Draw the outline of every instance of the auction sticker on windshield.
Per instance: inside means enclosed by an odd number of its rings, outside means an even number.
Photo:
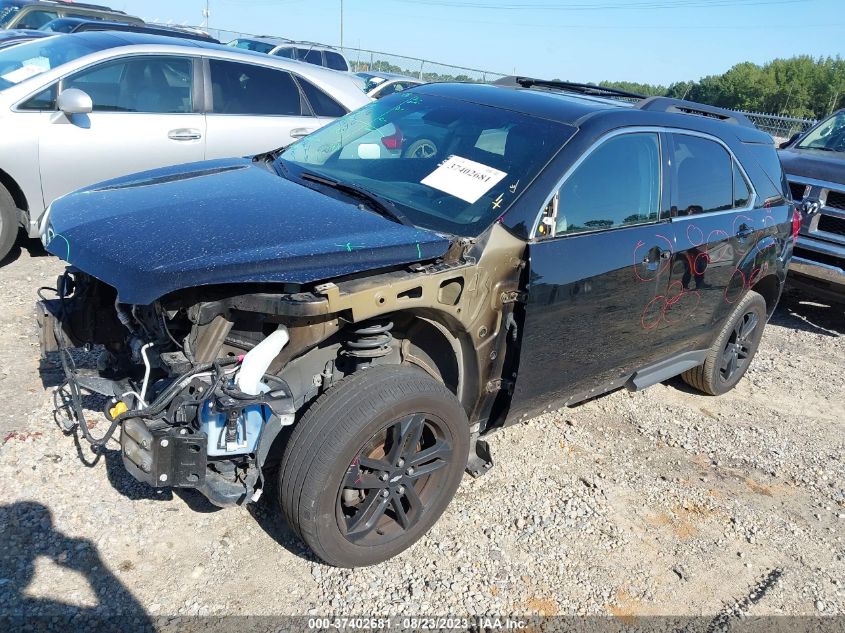
[[[423,179],[421,183],[449,194],[467,202],[473,204],[506,176],[506,173],[483,164],[452,154],[431,173]]]

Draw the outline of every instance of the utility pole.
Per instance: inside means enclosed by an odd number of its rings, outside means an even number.
[[[343,48],[344,32],[344,26],[343,21],[344,15],[344,0],[340,0],[340,47]]]

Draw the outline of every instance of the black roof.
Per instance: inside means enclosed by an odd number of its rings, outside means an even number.
[[[623,100],[547,87],[523,87],[519,85],[500,85],[465,83],[433,83],[413,88],[415,92],[456,99],[509,110],[577,127],[601,120],[606,128],[641,125],[682,128],[720,135],[731,134],[743,142],[771,143],[771,136],[758,130],[741,114],[695,103],[661,97],[633,101],[629,98]]]

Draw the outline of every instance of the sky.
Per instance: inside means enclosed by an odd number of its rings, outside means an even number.
[[[339,45],[342,3],[343,7],[343,44],[497,72],[584,82],[622,80],[664,84],[721,73],[743,60],[761,64],[774,58],[805,54],[816,57],[844,55],[845,0],[572,0],[556,2],[549,0],[269,0],[210,0],[210,28],[269,35]],[[196,25],[204,22],[205,0],[108,0],[103,3],[149,20]]]

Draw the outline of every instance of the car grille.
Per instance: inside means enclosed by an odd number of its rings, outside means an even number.
[[[819,218],[817,230],[832,233],[839,235],[845,236],[845,219],[822,214]]]
[[[832,207],[839,209],[845,210],[845,193],[837,191],[829,191],[827,197],[826,201],[826,205]]]
[[[791,193],[793,200],[797,201],[801,201],[803,199],[806,186],[803,184],[792,182],[790,182],[789,185]]]
[[[843,259],[830,255],[813,251],[796,246],[793,252],[794,256],[806,259],[811,261],[836,267],[841,267],[845,266],[845,262]]]

